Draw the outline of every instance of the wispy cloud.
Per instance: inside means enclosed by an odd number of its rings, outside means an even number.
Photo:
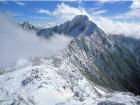
[[[121,0],[97,0],[99,4],[100,3],[102,4],[109,3],[114,3],[119,1],[123,1]]]
[[[108,12],[108,11],[99,7],[95,7],[97,8],[91,8],[87,9],[88,14],[90,14],[94,16],[97,15],[101,15]]]
[[[107,10],[101,10],[94,12],[93,15],[99,15],[107,12]]]
[[[40,9],[39,8],[38,13],[51,15],[51,12],[46,9]]]
[[[18,1],[15,1],[16,4],[21,6],[25,6],[26,4],[22,2]]]

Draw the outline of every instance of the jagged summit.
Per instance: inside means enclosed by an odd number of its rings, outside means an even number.
[[[36,28],[36,27],[27,21],[22,22],[24,23],[19,24],[23,29],[30,30],[35,30]]]
[[[78,15],[74,17],[71,21],[67,21],[67,22],[58,26],[57,26],[50,28],[42,29],[37,32],[38,35],[41,36],[45,36],[46,38],[50,36],[54,33],[63,34],[74,37],[81,36],[87,36],[91,35],[94,31],[98,32],[100,30],[97,26],[96,24],[89,20],[87,16],[85,15]]]

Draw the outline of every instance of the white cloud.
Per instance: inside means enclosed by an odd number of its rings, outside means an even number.
[[[102,9],[98,7],[96,8],[94,8],[88,9],[88,14],[90,14],[94,16],[97,15],[101,15],[108,12],[107,11],[107,10]]]
[[[39,11],[38,9],[38,13],[51,15],[50,11],[49,11],[46,9],[40,9]]]
[[[53,15],[60,16],[64,14],[69,14],[76,15],[87,14],[85,10],[82,8],[78,8],[72,7],[68,5],[64,4],[66,3],[60,3],[62,4],[58,4],[56,9],[53,11]]]
[[[93,15],[98,15],[108,12],[105,10],[101,10],[94,12]]]
[[[131,6],[130,4],[130,9],[125,15],[128,17],[140,19],[140,1],[138,0],[133,0]]]
[[[132,18],[136,18],[140,19],[140,9],[135,9],[128,11],[125,15],[128,19],[129,17]]]
[[[95,18],[94,16],[94,19],[95,23],[103,29],[106,33],[111,34],[122,34],[126,36],[137,38],[140,38],[140,23],[131,23],[125,22],[113,21],[107,18],[103,17],[97,17]]]
[[[1,48],[0,55],[0,67],[3,67],[8,66],[12,64],[18,60],[18,59],[34,57],[45,57],[53,55],[57,51],[66,47],[71,40],[71,38],[63,35],[57,35],[57,34],[51,37],[47,40],[42,38],[37,37],[37,35],[36,34],[32,32],[28,32],[20,28],[15,23],[11,22],[11,20],[4,16],[0,14],[0,24],[2,24],[2,28],[0,28],[0,50]]]
[[[15,1],[16,4],[21,6],[25,6],[25,3],[19,1]]]
[[[98,2],[102,4],[107,3],[116,3],[114,2],[123,1],[121,0],[97,0]]]
[[[60,22],[61,21],[64,21],[62,22],[69,20],[70,20],[77,15],[88,15],[85,9],[83,8],[78,8],[72,7],[68,5],[64,4],[66,3],[60,3],[62,4],[58,4],[56,9],[52,12],[52,15],[58,18]]]
[[[140,1],[138,0],[133,0],[131,5],[130,8],[133,9],[140,9]]]

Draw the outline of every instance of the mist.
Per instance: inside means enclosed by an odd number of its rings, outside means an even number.
[[[27,58],[27,59],[33,57],[46,57],[54,55],[57,51],[64,48],[68,45],[72,38],[65,35],[60,35],[56,34],[51,37],[48,39],[47,40],[43,38],[38,37],[35,33],[36,32],[31,32],[23,30],[22,28],[17,25],[17,23],[8,17],[4,15],[0,14],[0,22],[1,26],[0,31],[0,68],[10,66],[16,62],[17,60]]]

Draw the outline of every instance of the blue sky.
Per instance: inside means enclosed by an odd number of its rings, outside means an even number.
[[[132,5],[133,1],[116,1],[114,2],[107,0],[103,1],[21,1],[15,2],[17,1],[12,1],[0,2],[0,12],[5,13],[5,12],[13,15],[17,21],[21,22],[24,21],[29,21],[34,24],[39,24],[46,23],[52,21],[52,22],[57,19],[57,13],[55,15],[55,12],[53,15],[53,11],[54,12],[58,9],[58,4],[60,7],[62,3],[67,6],[77,9],[83,9],[89,14],[93,16],[95,15],[99,16],[108,17],[114,19],[116,19],[116,17],[120,16],[123,14],[128,14],[126,13],[130,11],[130,6]],[[41,10],[45,10],[50,12],[51,13],[42,12],[38,12]],[[117,18],[117,20],[122,20],[122,18]],[[67,15],[67,12],[66,14],[62,12],[63,15]],[[138,18],[135,20],[139,21],[139,18]],[[64,9],[66,8],[61,7]],[[58,11],[56,12],[60,12],[61,11]],[[59,17],[60,13],[58,15]],[[75,15],[77,14],[75,13],[74,13]],[[97,11],[97,15],[96,13]],[[70,14],[72,14],[71,12]],[[127,20],[126,18],[125,20]]]

